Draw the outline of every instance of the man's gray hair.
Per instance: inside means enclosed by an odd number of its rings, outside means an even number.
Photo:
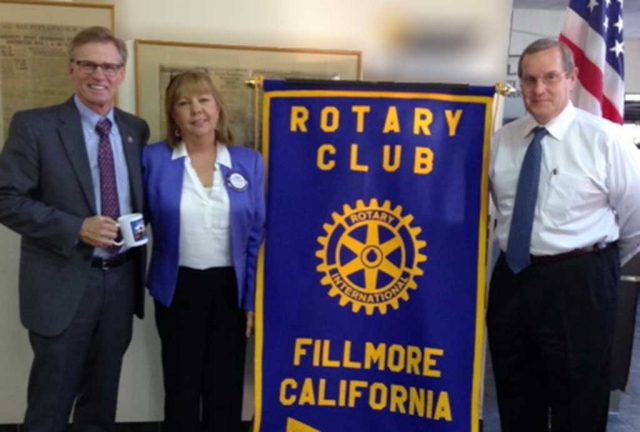
[[[554,48],[558,48],[561,52],[562,62],[564,72],[568,74],[572,73],[575,67],[573,55],[572,51],[564,44],[557,40],[548,38],[543,38],[535,41],[525,48],[520,57],[518,65],[518,77],[522,78],[522,64],[526,55],[528,55]]]
[[[68,49],[69,60],[74,60],[73,56],[76,48],[87,43],[112,43],[117,49],[121,57],[122,65],[125,65],[127,60],[128,54],[125,43],[120,39],[114,36],[113,32],[107,28],[99,26],[93,26],[85,29],[76,34],[70,43]]]

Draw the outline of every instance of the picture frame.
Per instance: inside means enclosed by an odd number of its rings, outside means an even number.
[[[256,90],[247,85],[247,81],[257,76],[268,79],[299,78],[361,80],[361,51],[284,48],[173,42],[146,40],[136,40],[134,47],[136,63],[135,77],[136,97],[136,114],[147,121],[151,132],[150,143],[164,140],[165,134],[164,94],[172,76],[184,70],[195,69],[205,69],[225,100],[231,119],[231,127],[235,143],[256,149],[260,141],[255,133],[258,123],[253,113],[261,98]]]
[[[72,95],[73,88],[67,77],[68,44],[78,31],[89,26],[99,25],[113,30],[115,26],[114,5],[67,2],[34,1],[22,0],[0,0],[0,61],[2,68],[0,75],[0,147],[4,144],[7,134],[10,120],[16,111],[62,103]]]

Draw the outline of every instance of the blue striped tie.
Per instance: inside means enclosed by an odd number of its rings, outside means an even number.
[[[538,191],[542,153],[541,139],[548,133],[545,128],[537,127],[533,130],[534,136],[527,150],[523,160],[519,176],[506,253],[506,262],[515,275],[523,270],[530,262],[530,247],[534,214]]]

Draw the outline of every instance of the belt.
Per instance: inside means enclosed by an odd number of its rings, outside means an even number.
[[[538,255],[540,256],[532,255],[530,257],[530,265],[540,265],[552,263],[575,257],[591,253],[603,251],[613,247],[617,246],[617,242],[612,242],[608,243],[603,242],[590,246],[576,249],[566,252],[554,255]]]
[[[107,270],[118,267],[131,260],[132,256],[129,250],[124,252],[112,258],[92,257],[91,262],[91,267],[100,269]]]

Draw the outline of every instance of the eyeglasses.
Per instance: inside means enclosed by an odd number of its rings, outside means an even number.
[[[116,75],[120,70],[123,66],[122,64],[112,63],[103,63],[99,64],[91,61],[81,60],[75,60],[71,59],[70,62],[78,66],[80,71],[86,74],[93,74],[99,67],[106,77],[112,77]]]
[[[520,83],[523,88],[528,89],[533,89],[536,85],[539,79],[547,87],[553,86],[559,83],[563,77],[567,76],[567,72],[557,73],[559,72],[551,72],[546,74],[541,77],[528,76],[524,76],[520,78]]]

